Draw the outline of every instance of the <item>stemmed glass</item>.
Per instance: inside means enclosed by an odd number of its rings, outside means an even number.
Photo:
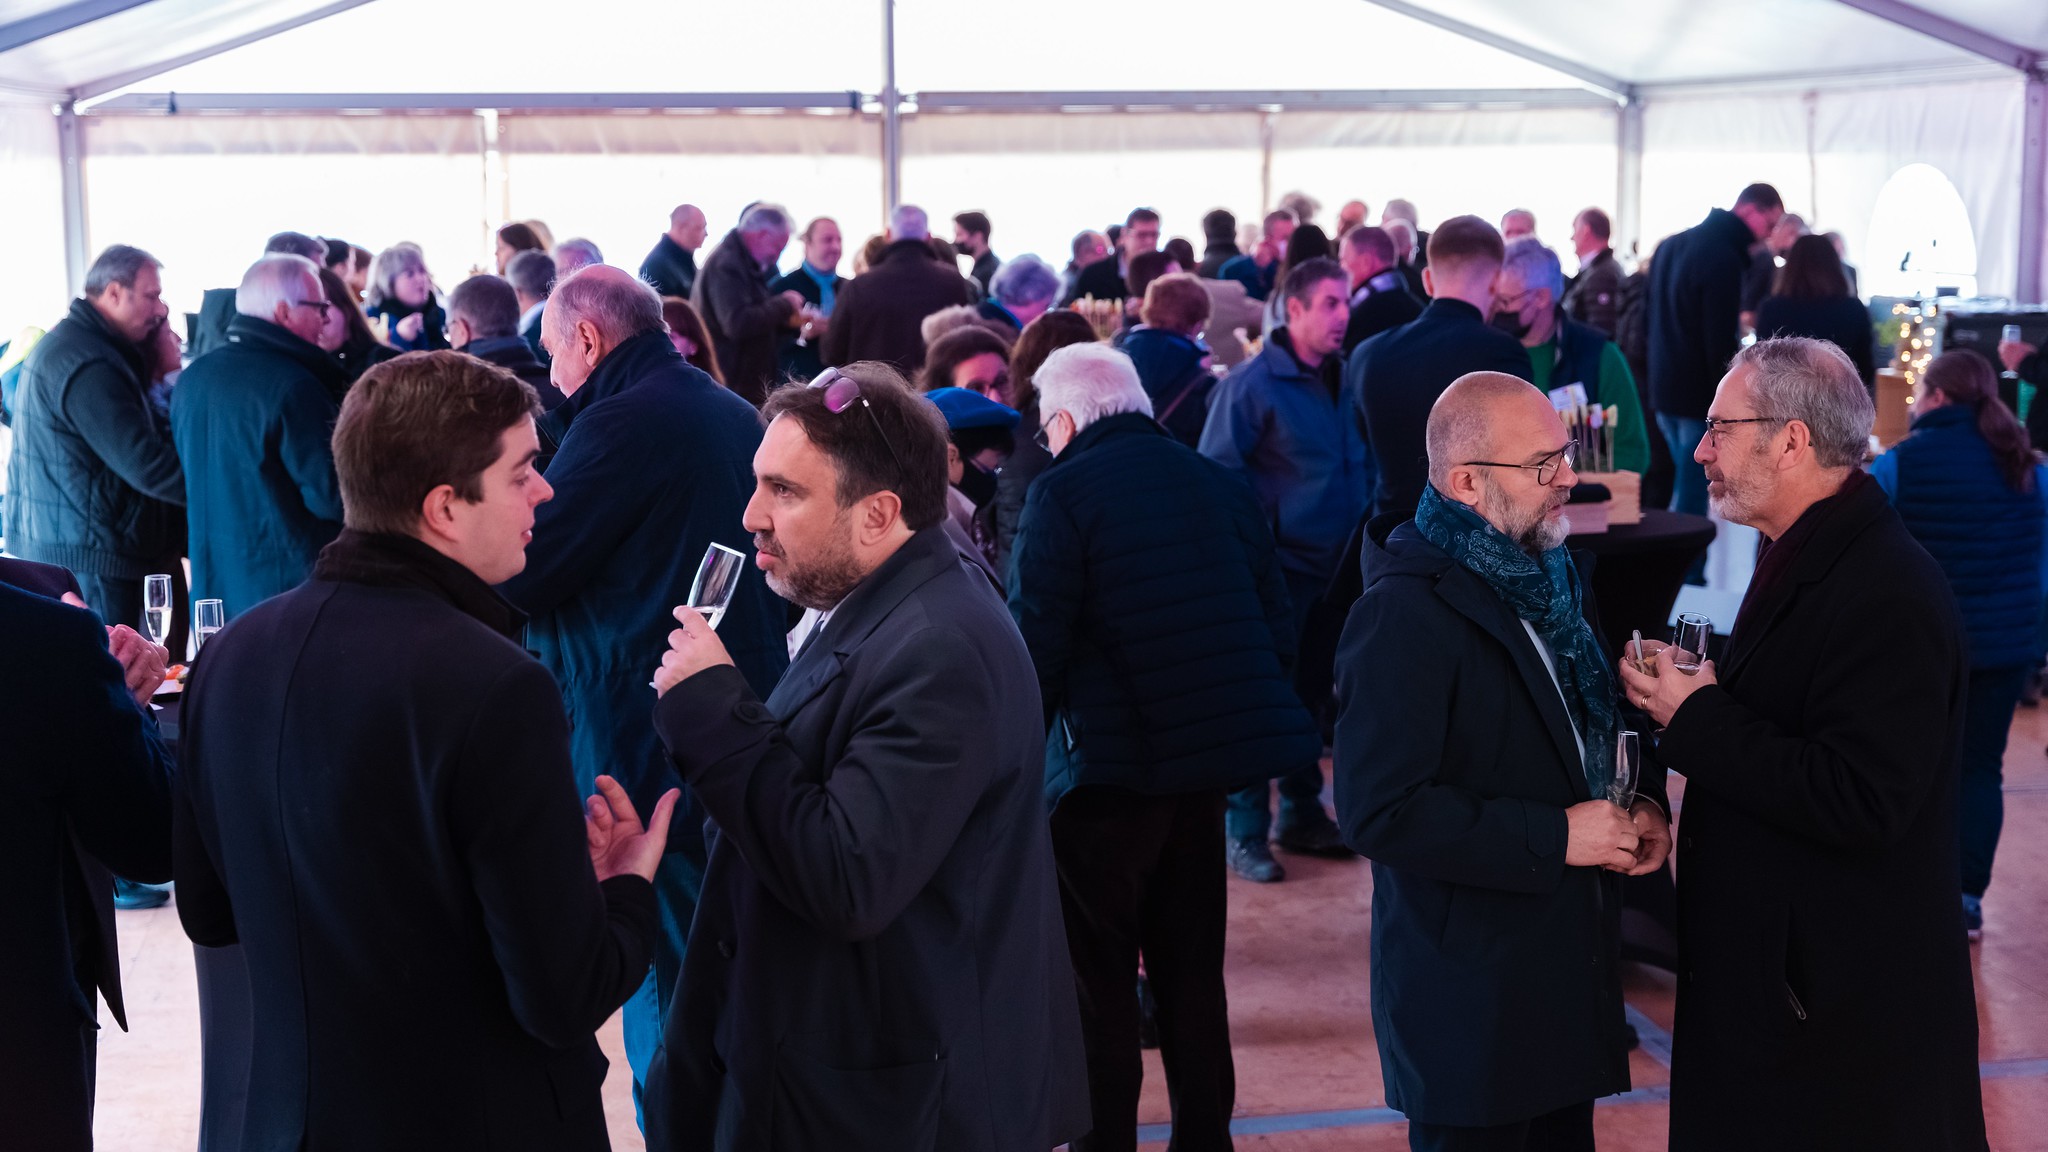
[[[1696,613],[1683,613],[1678,616],[1673,632],[1673,647],[1678,650],[1672,654],[1673,667],[1687,675],[1696,674],[1706,658],[1713,629],[1712,623],[1706,616]]]
[[[145,630],[151,642],[160,647],[164,645],[170,633],[173,607],[171,575],[165,574],[153,574],[145,577],[145,594],[144,617]]]
[[[1640,748],[1639,733],[1629,730],[1618,732],[1614,774],[1607,790],[1607,799],[1625,811],[1630,810],[1636,794],[1640,769]]]
[[[746,559],[746,554],[714,542],[707,549],[689,594],[688,606],[700,613],[715,631],[718,627],[734,596]]]
[[[224,602],[219,599],[204,599],[195,602],[193,624],[195,657],[209,639],[224,626]]]

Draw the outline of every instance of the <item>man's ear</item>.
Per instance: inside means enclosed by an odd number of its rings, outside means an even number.
[[[870,544],[877,542],[887,535],[892,527],[902,519],[902,505],[900,497],[892,491],[884,490],[867,497],[863,502],[861,533],[862,542]]]
[[[453,541],[459,533],[453,506],[459,499],[452,485],[444,484],[431,489],[422,500],[421,507],[420,527],[425,538]]]

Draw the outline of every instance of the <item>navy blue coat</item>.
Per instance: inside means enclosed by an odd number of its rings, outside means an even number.
[[[1477,308],[1461,300],[1437,298],[1412,322],[1376,335],[1355,348],[1346,362],[1343,379],[1377,467],[1378,482],[1371,502],[1373,515],[1413,514],[1427,481],[1426,424],[1436,399],[1459,377],[1476,371],[1493,371],[1528,379],[1532,371],[1527,350],[1513,337],[1491,326]]]
[[[753,488],[752,459],[763,433],[753,406],[684,361],[663,332],[646,332],[614,348],[578,390],[539,422],[544,447],[556,453],[545,474],[555,497],[538,508],[525,570],[501,587],[508,598],[532,617],[526,639],[562,688],[572,729],[571,752],[582,794],[589,795],[600,772],[618,778],[644,812],[679,779],[656,742],[651,720],[655,695],[649,684],[675,625],[671,609],[685,602],[706,549],[714,541],[750,554],[751,538],[741,522]],[[782,602],[750,566],[719,629],[722,640],[756,691],[767,692],[787,664]],[[701,820],[679,811],[670,842],[696,840]]]
[[[1334,795],[1345,842],[1373,862],[1371,1002],[1388,1103],[1413,1121],[1476,1127],[1516,1122],[1630,1088],[1618,961],[1622,878],[1600,868],[1566,866],[1567,807],[1591,799],[1565,701],[1527,630],[1495,590],[1423,537],[1412,521],[1389,516],[1371,522],[1364,558],[1367,589],[1351,610],[1336,663],[1340,711],[1335,742]],[[1639,796],[1666,806],[1663,777],[1646,734]],[[1624,712],[1623,724],[1647,734],[1647,721]]]
[[[1778,296],[1766,297],[1757,311],[1754,326],[1759,339],[1793,336],[1815,338],[1833,343],[1850,358],[1867,389],[1875,386],[1876,337],[1868,310],[1858,297],[1846,293],[1839,296],[1816,299],[1797,299]]]
[[[343,511],[330,441],[338,412],[333,396],[343,375],[337,363],[315,346],[269,321],[238,314],[229,324],[225,343],[193,363],[181,376],[172,396],[172,432],[185,467],[194,599],[222,598],[229,619],[303,582],[321,549],[340,532]]]
[[[81,1152],[92,1147],[89,1035],[96,1018],[96,992],[104,995],[115,1020],[126,1028],[114,934],[109,867],[135,880],[160,881],[170,878],[171,765],[154,727],[126,691],[122,667],[108,654],[106,633],[94,614],[0,583],[0,629],[8,654],[0,668],[0,866],[0,1027],[0,1142],[23,1149]]]
[[[1754,237],[1747,224],[1728,210],[1714,208],[1700,224],[1667,238],[1657,247],[1650,268],[1649,305],[1649,396],[1655,413],[1695,420],[1704,419],[1718,384],[1740,345],[1741,297]]]
[[[1874,462],[1871,474],[1884,488],[1912,536],[1934,557],[1954,593],[1968,636],[1971,668],[2001,668],[2029,664],[2037,658],[2036,641],[2043,591],[2043,493],[2039,486],[2025,494],[2007,485],[1988,444],[1976,428],[1974,409],[1950,404],[1927,412],[1913,420],[1911,434]]]
[[[1187,337],[1161,329],[1143,326],[1126,331],[1120,347],[1131,359],[1153,407],[1153,416],[1177,439],[1192,448],[1198,446],[1206,422],[1210,396],[1218,380],[1204,363],[1209,351]]]
[[[1008,581],[1010,608],[1034,660],[1050,729],[1044,752],[1048,807],[1073,787],[1100,784],[1156,795],[1233,787],[1267,779],[1274,765],[1312,763],[1321,753],[1320,733],[1292,686],[1287,669],[1297,643],[1285,579],[1258,505],[1234,475],[1175,441],[1149,417],[1134,413],[1102,419],[1083,430],[1031,487],[1014,547]]]
[[[655,710],[664,743],[716,825],[677,998],[646,1084],[648,1148],[662,1152],[752,1152],[772,1148],[868,1152],[1043,1152],[1087,1130],[1086,1068],[1047,822],[1039,799],[1043,728],[1031,658],[987,580],[936,526],[915,535],[848,594],[764,703],[731,668],[711,668],[670,689]]]

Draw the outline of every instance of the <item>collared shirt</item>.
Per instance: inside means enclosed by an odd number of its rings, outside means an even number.
[[[518,330],[524,332],[540,317],[547,301],[543,299],[521,313],[518,322]]]

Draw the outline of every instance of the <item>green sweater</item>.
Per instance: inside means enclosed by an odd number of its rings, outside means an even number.
[[[1609,341],[1602,351],[1599,375],[1594,387],[1597,403],[1617,408],[1619,423],[1614,439],[1614,469],[1642,474],[1647,471],[1650,461],[1650,450],[1640,400],[1627,362],[1618,346]],[[1554,386],[1551,379],[1556,357],[1555,338],[1529,349],[1533,383],[1546,393]]]

